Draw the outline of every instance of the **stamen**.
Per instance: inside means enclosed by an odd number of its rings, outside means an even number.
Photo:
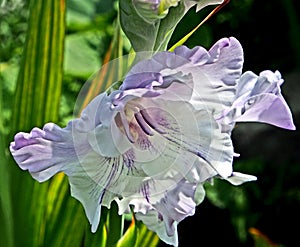
[[[145,109],[143,109],[140,111],[141,115],[147,124],[156,131],[161,134],[166,134],[166,132],[158,126],[148,113],[147,113]]]
[[[149,126],[144,119],[140,112],[136,112],[134,115],[137,122],[143,131],[148,135],[153,136],[154,134],[149,127]]]
[[[135,142],[133,137],[130,132],[130,128],[126,117],[124,112],[122,111],[120,112],[118,113],[120,113],[121,121],[123,125],[125,133],[128,139],[131,143],[134,143]]]

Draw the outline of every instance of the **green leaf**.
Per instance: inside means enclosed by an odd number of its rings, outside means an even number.
[[[47,192],[46,201],[45,220],[45,224],[44,245],[49,247],[54,246],[79,246],[84,236],[85,230],[89,225],[86,218],[82,208],[78,201],[71,197],[69,191],[69,186],[67,178],[64,174],[60,173],[55,176],[50,182]]]
[[[14,130],[29,130],[34,125],[40,126],[47,121],[56,121],[58,116],[59,103],[61,91],[63,58],[64,40],[64,35],[65,29],[64,18],[65,8],[63,0],[59,1],[46,0],[44,1],[32,0],[30,7],[30,14],[28,34],[24,51],[23,59],[18,78],[15,99],[15,111],[13,116]]]
[[[154,22],[148,22],[140,16],[137,12],[135,8],[132,0],[119,0],[120,16],[120,22],[123,30],[129,39],[135,52],[146,51],[152,51],[156,52],[158,51],[165,50],[173,32],[177,24],[185,14],[186,10],[183,3],[178,4],[177,8],[170,8],[167,16]]]
[[[87,30],[103,28],[111,27],[109,19],[111,20],[111,16],[115,14],[114,1],[100,0],[94,1],[96,0],[87,0],[83,1],[73,0],[67,0],[67,10],[66,17],[67,29],[72,32],[82,30]]]
[[[136,246],[138,230],[136,225],[135,222],[134,218],[132,218],[132,221],[130,225],[125,233],[122,237],[118,242],[116,246],[117,247],[125,247],[130,246],[134,247]]]
[[[60,100],[63,71],[63,59],[65,24],[65,2],[62,0],[58,1],[46,0],[32,0],[30,3],[30,13],[28,30],[23,54],[23,58],[18,77],[14,99],[14,104],[11,129],[13,134],[18,131],[27,131],[31,129],[35,126],[41,127],[45,122],[52,121],[57,121]],[[9,168],[11,177],[11,189],[14,230],[14,236],[15,246],[40,246],[44,245],[44,238],[46,227],[46,219],[45,217],[47,205],[47,195],[49,183],[40,184],[34,181],[29,174],[21,171],[16,164],[12,164]]]
[[[1,221],[0,228],[0,246],[13,247],[13,232],[12,211],[12,207],[10,194],[10,176],[8,166],[8,160],[5,151],[6,150],[5,145],[7,142],[5,137],[3,133],[3,129],[0,127],[0,177],[1,175],[0,184],[0,223]],[[0,115],[3,111],[3,85],[1,80],[0,84]],[[1,79],[1,74],[0,78]]]
[[[153,232],[148,229],[141,221],[136,221],[134,217],[132,217],[132,222],[123,236],[118,242],[116,246],[117,247],[147,247],[155,247],[159,244],[160,240],[158,236]]]
[[[106,247],[111,247],[116,245],[118,241],[121,237],[123,232],[123,228],[124,220],[123,216],[118,215],[118,207],[116,203],[116,202],[113,201],[109,210],[108,220],[106,224],[107,230],[107,238]]]
[[[155,233],[151,231],[140,221],[136,221],[137,226],[138,230],[138,236],[135,247],[156,247],[158,244],[160,240],[156,233]]]
[[[91,247],[104,247],[106,246],[107,238],[107,229],[105,224],[106,224],[108,216],[109,211],[106,207],[102,207],[101,212],[101,217],[98,229],[96,233],[91,233],[90,228],[86,228],[86,231],[84,239],[84,246]]]
[[[119,0],[120,18],[120,22],[123,30],[126,35],[129,39],[132,45],[135,52],[144,51],[153,51],[157,33],[159,26],[159,22],[148,23],[137,13],[134,7],[132,0]]]
[[[154,51],[159,51],[166,50],[169,42],[174,31],[177,25],[182,18],[185,14],[187,10],[184,6],[184,4],[180,4],[175,8],[170,8],[168,14],[165,18],[160,21],[160,25],[158,31],[154,48]]]
[[[65,74],[68,75],[84,79],[88,77],[93,73],[99,69],[100,65],[100,60],[99,56],[98,51],[92,47],[98,47],[101,42],[102,41],[98,32],[94,30],[95,31],[90,31],[82,32],[71,34],[66,37],[65,56],[64,64]]]

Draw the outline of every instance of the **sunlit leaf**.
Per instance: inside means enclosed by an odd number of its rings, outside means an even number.
[[[136,225],[135,222],[134,218],[132,218],[132,221],[130,225],[124,235],[120,239],[117,244],[116,247],[123,247],[130,246],[134,247],[136,246],[138,230]]]
[[[45,229],[44,242],[46,246],[79,246],[84,236],[85,230],[88,225],[85,215],[81,206],[78,201],[70,197],[69,186],[67,179],[61,172],[53,178],[50,182],[46,199],[46,205],[45,220],[46,224]]]
[[[149,230],[148,229],[141,221],[136,221],[134,217],[133,217],[131,223],[126,231],[122,237],[118,242],[116,246],[117,247],[129,247],[127,246],[134,247],[156,247],[159,243],[159,237],[153,232]]]
[[[269,237],[262,233],[259,229],[252,227],[249,229],[249,233],[252,235],[254,242],[254,246],[257,247],[280,247],[280,245],[276,243],[275,243],[269,239]]]
[[[10,179],[8,165],[7,157],[5,151],[8,148],[5,148],[5,143],[6,143],[2,128],[0,128],[0,173],[1,177],[0,182],[0,223],[1,221],[0,228],[0,246],[13,247],[13,231],[12,212],[12,208],[10,194]],[[0,115],[3,110],[3,85],[0,81]],[[3,118],[0,118],[2,122]],[[1,80],[1,75],[0,78]]]
[[[158,236],[153,232],[149,230],[148,229],[142,222],[138,221],[136,221],[137,226],[138,230],[138,235],[137,239],[136,244],[135,246],[140,247],[156,247],[158,244],[160,240]]]
[[[35,0],[30,1],[30,14],[28,31],[24,48],[23,57],[17,82],[16,91],[14,98],[14,104],[11,129],[13,134],[18,131],[27,131],[36,126],[41,127],[46,121],[57,121],[61,91],[61,87],[63,71],[63,57],[65,26],[65,3],[63,0],[59,1],[45,0],[43,1]],[[49,183],[39,184],[32,179],[29,174],[23,172],[14,164],[10,166],[12,202],[15,246],[40,246],[44,245],[44,236],[46,228],[46,218],[44,217],[46,213],[47,200],[46,200]]]

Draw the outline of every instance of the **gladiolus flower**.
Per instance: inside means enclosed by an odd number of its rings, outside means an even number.
[[[83,111],[80,117],[73,120],[63,129],[52,123],[46,124],[43,129],[35,128],[29,133],[18,133],[10,146],[10,151],[21,169],[28,170],[34,179],[43,182],[59,172],[63,172],[68,176],[72,195],[83,204],[86,214],[92,226],[92,231],[96,232],[100,219],[100,210],[102,205],[109,208],[112,201],[117,201],[120,213],[129,212],[131,207],[137,219],[141,220],[164,241],[175,246],[178,246],[177,224],[186,217],[194,214],[196,205],[200,203],[204,196],[203,183],[217,176],[237,185],[243,182],[255,180],[254,176],[233,172],[232,164],[234,153],[230,134],[235,121],[262,121],[293,130],[292,118],[288,107],[280,93],[279,87],[282,82],[278,73],[264,72],[258,77],[249,72],[242,75],[243,53],[240,43],[234,38],[225,38],[220,40],[208,51],[202,47],[188,48],[183,46],[176,48],[174,52],[162,52],[155,54],[152,58],[138,62],[128,73],[119,89],[109,94],[104,92],[91,101]]]

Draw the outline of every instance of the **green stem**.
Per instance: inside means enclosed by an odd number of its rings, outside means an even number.
[[[124,217],[119,215],[118,214],[118,207],[116,203],[114,202],[112,202],[111,207],[109,211],[109,215],[107,223],[107,238],[106,247],[110,247],[115,246],[118,241],[122,236],[123,235],[124,221]]]

